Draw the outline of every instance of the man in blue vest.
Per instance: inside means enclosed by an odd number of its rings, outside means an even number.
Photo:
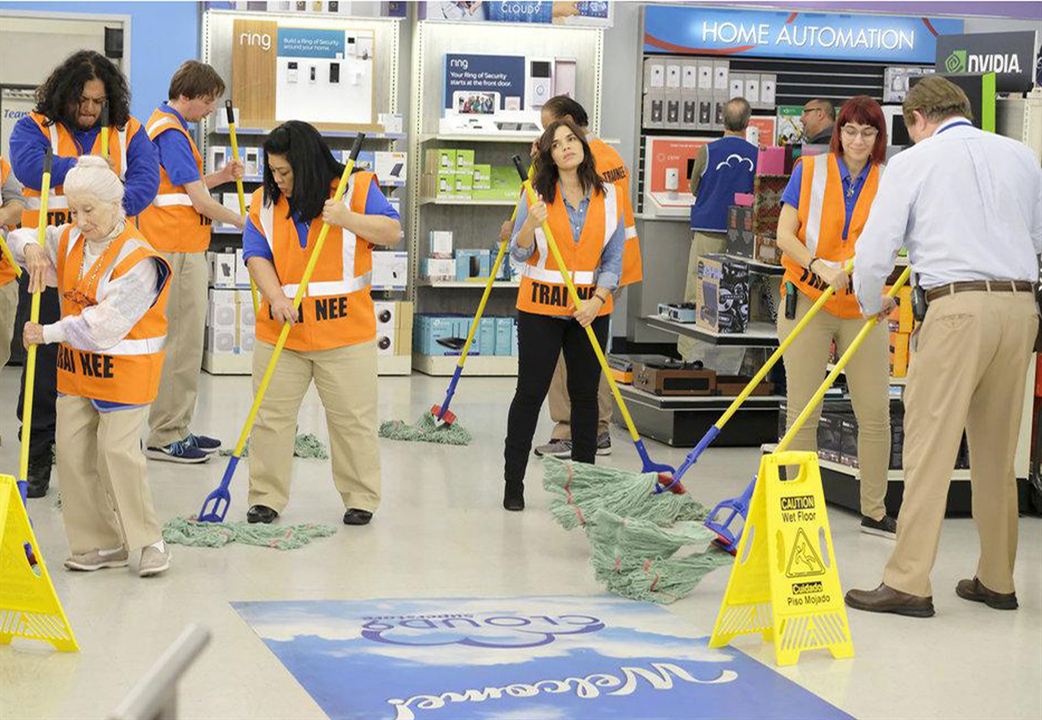
[[[698,258],[704,254],[725,252],[728,209],[734,202],[734,193],[751,193],[753,189],[758,147],[744,139],[751,114],[750,105],[743,97],[736,97],[727,102],[724,109],[725,136],[700,148],[694,162],[690,186],[696,198],[691,210],[691,227],[694,233],[690,251],[684,301],[695,302]],[[678,351],[686,363],[701,359],[710,368],[731,374],[738,372],[745,351],[740,348],[726,348],[714,353],[709,351],[711,347],[692,338],[682,337],[678,339]]]

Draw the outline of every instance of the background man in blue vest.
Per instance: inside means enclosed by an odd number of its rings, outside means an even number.
[[[690,250],[684,301],[693,302],[695,297],[697,263],[700,256],[725,251],[728,209],[734,202],[734,193],[752,193],[758,149],[755,145],[744,139],[751,114],[750,104],[743,98],[737,97],[730,100],[724,108],[724,136],[702,147],[695,159],[689,185],[696,199],[691,211],[691,227],[694,232]],[[678,341],[678,351],[686,362],[701,360],[710,368],[731,374],[737,373],[744,354],[743,348],[719,348],[682,336]]]

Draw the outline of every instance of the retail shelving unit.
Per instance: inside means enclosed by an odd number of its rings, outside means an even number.
[[[487,135],[442,131],[445,53],[504,54],[522,55],[532,58],[570,57],[578,62],[576,97],[589,112],[591,129],[596,134],[600,125],[603,31],[599,29],[522,24],[483,24],[477,34],[473,25],[436,21],[419,21],[414,29],[409,144],[409,175],[418,188],[424,168],[425,151],[438,147],[474,149],[476,164],[509,166],[515,153],[528,160],[530,144],[539,136],[534,132],[501,132]],[[452,230],[454,249],[493,249],[497,245],[500,225],[511,216],[513,201],[449,199],[420,197],[418,191],[408,197],[408,240],[411,279],[409,296],[415,303],[415,313],[450,313],[468,316],[475,312],[478,295],[473,290],[484,287],[484,282],[426,280],[419,277],[420,258],[429,256],[428,236],[431,230]],[[499,356],[476,356],[467,359],[465,375],[517,375],[517,357]],[[485,315],[513,315],[518,282],[496,281]],[[432,375],[451,375],[455,368],[457,357],[413,355],[413,369]]]
[[[232,90],[232,49],[234,21],[242,19],[268,21],[291,20],[294,27],[313,28],[344,27],[373,33],[375,50],[373,86],[377,113],[399,113],[400,52],[403,18],[335,16],[208,10],[202,13],[201,34],[201,59],[216,68]],[[225,112],[222,105],[199,125],[197,143],[204,158],[205,172],[210,172],[210,146],[230,146],[230,136],[226,127],[218,127],[217,114]],[[365,130],[364,150],[398,151],[408,138],[408,134]],[[250,372],[249,353],[222,359],[211,358],[211,373],[245,374]],[[411,373],[411,359],[408,355],[378,356],[378,374],[383,375],[407,375]],[[258,148],[273,127],[236,127],[241,156],[249,148]],[[352,130],[321,129],[323,136],[332,149],[344,151],[350,148],[359,132]],[[241,234],[238,230],[215,227],[210,248],[241,248]],[[407,285],[403,288],[372,287],[374,300],[405,300],[410,293]],[[398,198],[404,227],[406,223],[405,185],[389,183],[381,186],[388,198]],[[263,182],[263,175],[244,176],[247,196]],[[234,186],[221,186],[222,192],[234,192]]]

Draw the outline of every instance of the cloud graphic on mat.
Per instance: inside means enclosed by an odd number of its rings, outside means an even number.
[[[589,615],[571,614],[552,619],[501,613],[474,616],[447,618],[414,617],[394,620],[374,619],[362,625],[361,636],[368,640],[385,644],[423,647],[454,645],[479,648],[529,648],[552,644],[559,636],[580,635],[602,631],[606,625],[597,618]]]
[[[732,158],[738,161],[736,166],[740,167],[742,163],[748,163],[750,171],[755,170],[751,158],[743,157],[737,154],[729,154],[725,160],[720,162],[715,168],[718,170],[723,167],[736,167],[731,164]]]

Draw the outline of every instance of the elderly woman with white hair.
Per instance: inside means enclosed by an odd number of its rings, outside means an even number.
[[[132,223],[127,223],[122,205],[124,187],[103,157],[83,155],[65,178],[64,187],[73,223],[47,229],[45,246],[37,244],[37,229],[14,230],[9,241],[14,258],[28,269],[30,293],[57,286],[61,300],[61,319],[49,325],[26,323],[22,336],[25,345],[59,343],[57,370],[57,470],[61,485],[63,515],[70,551],[65,567],[83,572],[128,565],[130,551],[141,548],[138,572],[143,577],[159,574],[169,567],[170,555],[163,542],[146,477],[146,462],[140,446],[141,432],[160,382],[167,323],[165,313],[171,268]]]

